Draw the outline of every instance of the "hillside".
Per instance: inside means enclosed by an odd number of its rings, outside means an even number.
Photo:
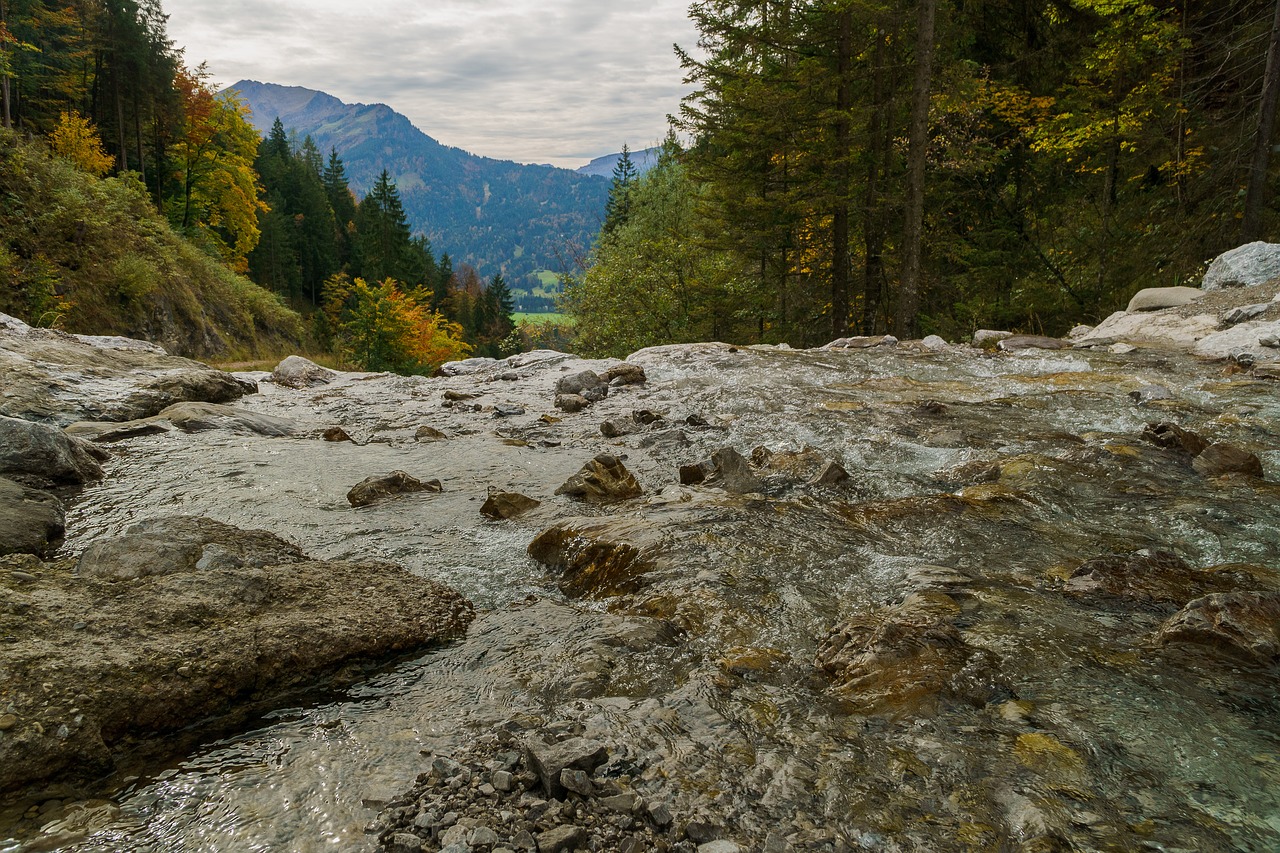
[[[362,197],[386,168],[397,185],[411,226],[431,239],[434,250],[475,266],[485,276],[501,273],[517,287],[535,269],[558,269],[591,244],[600,226],[609,186],[607,180],[547,166],[532,166],[482,157],[444,145],[415,127],[409,119],[383,104],[348,104],[320,91],[243,80],[233,85],[253,111],[251,121],[264,134],[277,116],[298,137],[310,135],[324,153],[335,147],[344,161],[352,189]]]
[[[173,232],[165,219],[156,212],[142,184],[131,176],[97,179],[50,155],[42,146],[21,142],[14,134],[0,130],[0,277],[0,312],[14,315],[30,324],[95,335],[121,335],[157,342],[174,354],[200,358],[257,356],[300,345],[302,336],[300,317],[271,295]]]

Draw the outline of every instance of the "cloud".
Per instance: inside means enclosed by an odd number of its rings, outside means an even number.
[[[693,47],[697,35],[685,12],[688,0],[658,0],[621,7],[596,0],[503,0],[481,4],[468,0],[437,0],[428,4],[398,0],[368,0],[360,5],[329,0],[165,0],[171,38],[185,48],[188,64],[206,61],[216,83],[224,85],[243,78],[320,89],[348,102],[385,102],[442,142],[490,157],[571,166],[619,149],[624,142],[637,149],[658,142],[666,133],[666,116],[676,111],[687,89],[671,44]]]

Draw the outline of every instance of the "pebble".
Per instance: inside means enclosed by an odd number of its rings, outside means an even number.
[[[10,714],[6,714],[0,717],[0,731],[7,731],[12,729],[17,725],[18,719],[16,715]]]
[[[11,578],[16,581],[22,583],[36,583],[39,579],[37,576],[27,572],[21,571],[12,571],[10,574]]]

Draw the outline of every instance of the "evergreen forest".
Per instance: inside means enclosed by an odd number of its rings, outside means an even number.
[[[577,315],[580,351],[617,356],[650,344],[713,339],[813,346],[850,334],[939,335],[956,341],[983,327],[1062,335],[1078,323],[1097,323],[1144,287],[1197,284],[1206,264],[1218,253],[1275,232],[1273,129],[1277,92],[1280,3],[1251,0],[932,0],[849,2],[699,0],[689,9],[701,35],[697,44],[677,48],[692,90],[671,120],[688,150],[671,138],[658,168],[639,179],[615,169],[611,215],[591,260],[567,280],[567,306]]]

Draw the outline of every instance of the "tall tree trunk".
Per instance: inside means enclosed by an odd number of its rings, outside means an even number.
[[[7,74],[0,78],[0,99],[3,103],[3,128],[12,129],[11,96],[10,79]],[[0,0],[0,31],[6,30],[7,14],[6,4]]]
[[[888,65],[887,50],[889,33],[878,29],[873,62],[871,99],[872,105],[868,126],[867,171],[863,213],[864,260],[863,283],[863,308],[860,328],[863,335],[873,335],[877,328],[884,277],[884,245],[887,232],[881,198],[881,179],[891,151],[891,135],[888,131],[892,97],[888,95],[886,77]]]
[[[1277,0],[1272,25],[1259,112],[1258,126],[1246,195],[1241,232],[1242,243],[1254,242],[1261,237],[1261,215],[1264,202],[1266,179],[1269,163],[1277,105],[1277,97],[1280,93],[1280,0]]]
[[[851,150],[851,122],[849,114],[852,103],[850,73],[853,52],[852,43],[853,18],[851,9],[847,7],[838,13],[837,104],[835,132],[838,184],[833,214],[832,291],[832,339],[844,336],[848,331],[850,315],[850,271],[849,240],[850,236],[849,161]]]
[[[928,117],[930,100],[937,0],[920,0],[918,10],[915,79],[913,89],[908,156],[906,212],[904,227],[904,261],[896,314],[895,333],[900,337],[909,337],[915,331],[920,298],[921,264],[923,249],[924,186],[928,139]]]

